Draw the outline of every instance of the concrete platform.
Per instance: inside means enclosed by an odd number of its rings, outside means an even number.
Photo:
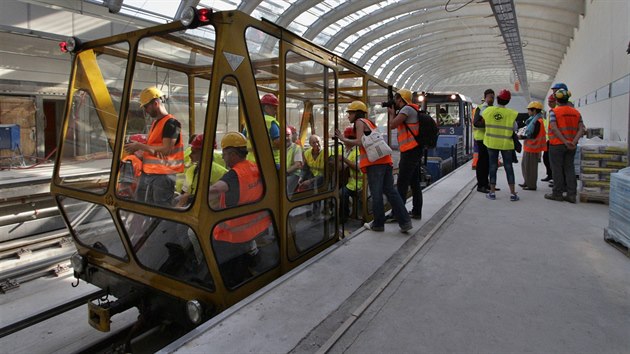
[[[608,206],[597,204],[556,202],[545,200],[542,195],[550,189],[540,181],[538,191],[520,191],[521,201],[510,202],[503,169],[499,170],[499,185],[503,188],[494,202],[473,190],[474,173],[466,165],[424,192],[424,225],[414,225],[415,237],[398,233],[395,224],[388,225],[384,234],[364,230],[211,320],[163,350],[167,352],[202,352],[225,353],[263,352],[458,352],[591,352],[606,353],[627,352],[630,345],[630,260],[603,241],[603,229],[608,223]],[[463,203],[441,228],[437,229],[436,220],[445,216],[454,203],[453,198],[465,198]],[[523,179],[516,165],[517,183]],[[415,255],[410,253],[415,247],[421,250]],[[429,239],[430,229],[437,230]]]

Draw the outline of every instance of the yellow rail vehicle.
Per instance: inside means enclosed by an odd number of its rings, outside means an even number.
[[[332,132],[347,125],[344,106],[355,99],[364,101],[382,131],[387,131],[386,111],[379,104],[386,99],[387,86],[353,64],[269,22],[259,21],[237,11],[221,12],[190,8],[180,21],[84,43],[74,41],[62,47],[74,56],[63,130],[51,189],[79,250],[72,258],[75,276],[108,291],[116,300],[93,300],[89,305],[91,325],[107,332],[112,315],[137,306],[144,321],[167,320],[191,327],[215,315],[330,246],[341,237],[339,195],[341,165]],[[146,197],[163,187],[154,178],[157,170],[147,168],[151,160],[164,158],[161,167],[178,165],[165,157],[202,132],[199,163],[187,163],[184,171],[192,167],[192,180],[183,184],[195,195],[185,204]],[[260,176],[254,181],[262,186],[253,198],[236,197],[237,202],[229,203],[231,190],[217,197],[212,186],[226,176],[235,150],[228,146],[220,152],[224,136],[246,136],[247,159]],[[316,181],[295,190],[287,175],[288,146],[304,146],[312,135],[321,136],[324,164],[313,177]],[[181,129],[167,152],[155,150],[156,121],[164,114],[170,113]],[[270,118],[260,99],[269,93],[278,98],[277,115]],[[167,176],[177,188],[187,176],[179,167]],[[144,167],[127,170],[134,145]],[[146,89],[150,87],[161,93],[147,101]],[[295,127],[298,139],[289,137],[286,129]],[[148,141],[143,146],[141,140],[129,139],[141,135]],[[365,220],[370,217],[366,207],[360,212]],[[279,137],[272,134],[274,117]],[[364,189],[362,206],[366,206],[367,193]]]

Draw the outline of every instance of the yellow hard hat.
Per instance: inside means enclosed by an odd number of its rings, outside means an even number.
[[[401,97],[407,104],[411,104],[412,102],[412,92],[409,90],[405,89],[401,89],[397,92]]]
[[[229,148],[238,148],[247,146],[247,138],[242,134],[238,132],[229,132],[221,139],[221,145],[222,149]]]
[[[527,109],[531,109],[532,108],[542,110],[543,108],[543,106],[541,102],[537,101],[531,101],[527,107]]]
[[[350,103],[347,108],[346,111],[362,111],[366,113],[368,112],[367,109],[367,107],[363,102],[359,101],[354,101]]]
[[[151,87],[145,88],[140,94],[140,103],[141,107],[143,107],[147,104],[151,102],[153,99],[162,97],[165,95],[159,89],[153,86]]]

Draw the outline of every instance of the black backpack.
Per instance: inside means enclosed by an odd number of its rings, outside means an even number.
[[[422,148],[431,149],[436,147],[439,134],[439,130],[435,121],[429,114],[422,112],[418,111],[419,128],[420,132],[417,136],[413,134],[409,128],[406,123],[404,123],[407,129],[414,137],[416,141]]]

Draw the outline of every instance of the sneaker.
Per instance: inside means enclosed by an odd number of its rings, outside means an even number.
[[[396,218],[394,217],[393,213],[390,213],[385,216],[385,223],[392,223],[396,222]]]
[[[576,197],[574,196],[570,196],[568,195],[563,197],[563,200],[574,204],[576,203]]]
[[[371,230],[377,232],[382,232],[384,231],[384,227],[382,226],[372,226],[372,222],[370,223],[365,223],[364,226],[367,230]]]
[[[516,194],[512,194],[510,197],[510,201],[516,201],[520,200],[519,196]]]
[[[400,227],[400,230],[402,233],[406,233],[414,227],[410,221],[409,223],[405,224]]]
[[[486,194],[486,198],[492,200],[496,200],[496,194],[491,192],[490,192]]]
[[[564,200],[562,196],[558,196],[551,193],[547,194],[545,194],[544,197],[546,199],[557,201],[562,201]]]

